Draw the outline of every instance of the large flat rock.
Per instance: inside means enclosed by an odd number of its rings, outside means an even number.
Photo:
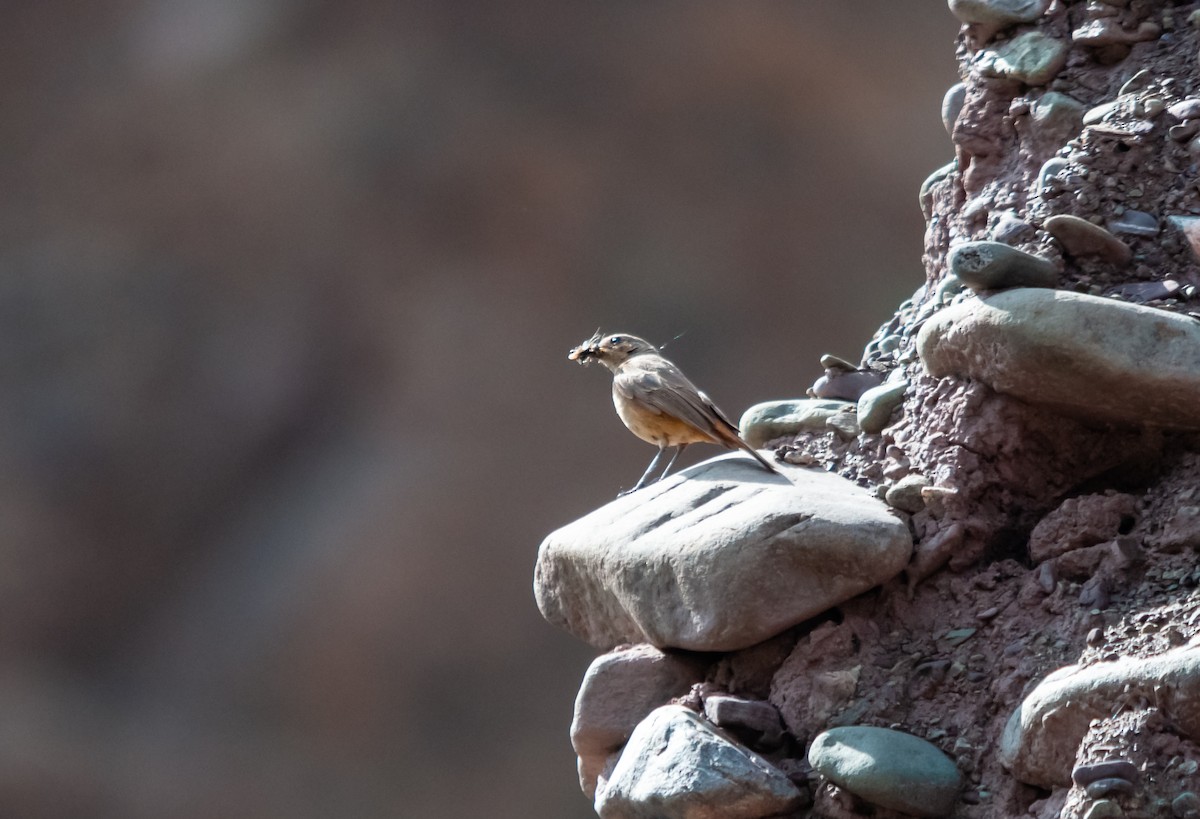
[[[1200,323],[1192,318],[1110,299],[1063,291],[1021,288],[950,306],[929,319],[918,334],[918,351],[927,370],[936,377],[954,375],[978,379],[999,392],[1085,420],[1180,429],[1200,429]]]
[[[659,647],[729,652],[756,644],[895,576],[907,563],[913,545],[906,525],[878,499],[847,480],[829,473],[778,464],[784,475],[771,475],[740,453],[705,461],[657,484],[615,500],[549,535],[540,547],[535,573],[535,595],[543,616],[594,646],[607,649],[624,642],[647,642]]]

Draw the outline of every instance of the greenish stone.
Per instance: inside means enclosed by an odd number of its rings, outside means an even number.
[[[1018,287],[1052,287],[1059,281],[1059,273],[1054,264],[1045,259],[998,242],[985,240],[961,243],[951,249],[948,261],[950,272],[975,292]]]
[[[909,383],[903,380],[895,383],[886,383],[870,389],[863,393],[858,402],[858,424],[862,431],[872,434],[877,434],[887,425],[893,411],[902,402]]]
[[[1051,37],[1037,30],[1026,32],[982,52],[978,60],[978,67],[982,74],[997,78],[1015,80],[1030,86],[1041,86],[1052,80],[1064,66],[1070,49],[1069,43]]]
[[[930,742],[900,731],[866,726],[848,726],[829,729],[814,739],[808,753],[808,759],[813,768],[840,787],[873,804],[921,817],[944,817],[953,812],[962,780],[957,767],[945,754]]]
[[[804,399],[765,402],[750,407],[741,417],[739,427],[743,439],[752,447],[759,448],[768,441],[779,437],[796,434],[803,431],[824,432],[828,430],[827,422],[838,413],[854,407],[854,403],[837,400]]]

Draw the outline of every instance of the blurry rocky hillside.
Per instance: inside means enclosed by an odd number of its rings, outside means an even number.
[[[539,617],[529,584],[541,534],[605,501],[636,478],[653,452],[617,423],[603,374],[569,366],[564,353],[600,324],[674,342],[672,355],[735,418],[753,401],[804,394],[825,351],[855,357],[872,332],[924,279],[918,185],[953,154],[937,112],[944,90],[957,80],[952,45],[958,24],[941,3],[642,4],[559,2],[324,3],[289,0],[10,2],[0,41],[0,816],[33,817],[585,817],[565,727],[589,652]]]

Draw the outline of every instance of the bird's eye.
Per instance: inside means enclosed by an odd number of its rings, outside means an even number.
[[[609,344],[619,344],[623,342],[623,338],[620,336],[614,336],[609,339]]]

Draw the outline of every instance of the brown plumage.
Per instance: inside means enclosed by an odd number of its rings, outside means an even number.
[[[659,452],[631,492],[644,486],[669,447],[675,447],[675,452],[658,479],[665,477],[684,448],[693,443],[712,443],[731,449],[742,449],[752,455],[766,470],[779,474],[777,470],[755,450],[740,438],[737,427],[671,362],[662,356],[654,346],[642,339],[626,334],[603,335],[598,331],[594,336],[570,351],[568,358],[586,365],[597,360],[613,373],[613,400],[618,414],[629,430],[643,440],[658,446]]]

